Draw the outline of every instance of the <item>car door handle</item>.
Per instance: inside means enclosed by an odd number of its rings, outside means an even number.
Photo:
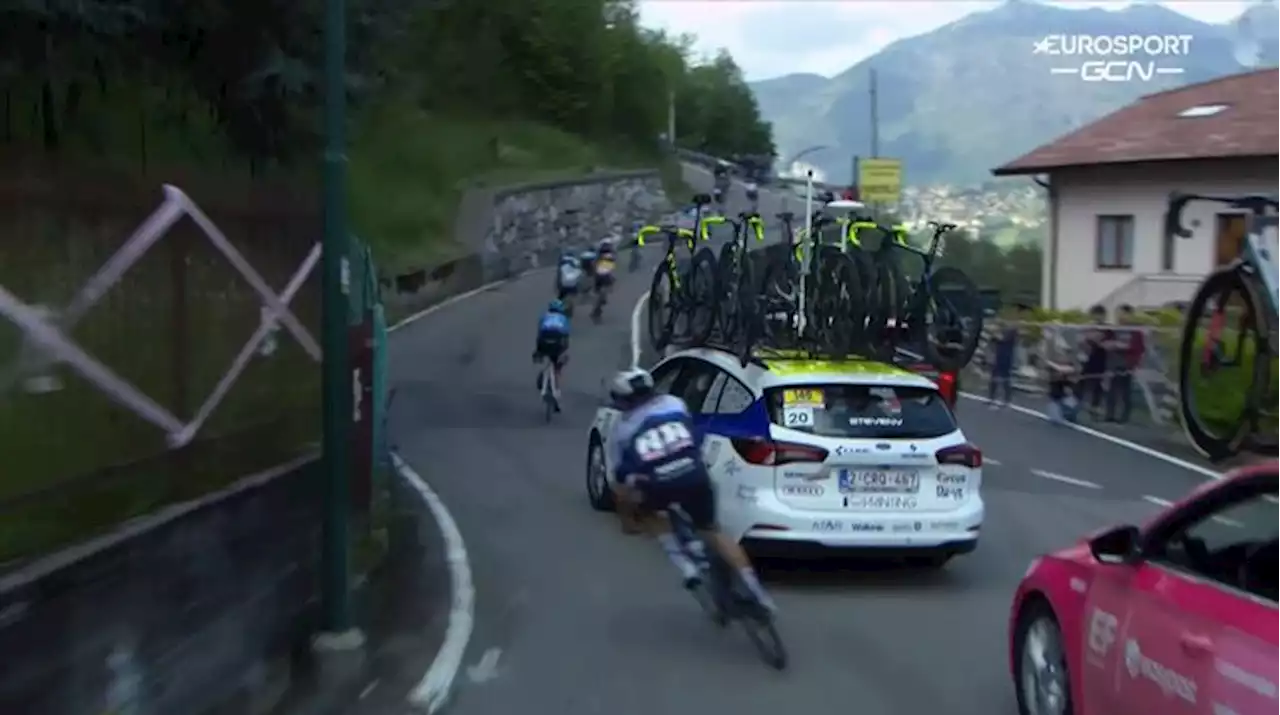
[[[1183,651],[1192,656],[1203,656],[1213,653],[1213,642],[1210,636],[1192,633],[1183,633],[1180,638],[1180,644]]]

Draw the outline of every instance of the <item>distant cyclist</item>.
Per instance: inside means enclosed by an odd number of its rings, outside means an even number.
[[[614,272],[616,268],[617,258],[616,246],[613,238],[605,238],[600,241],[597,247],[597,257],[594,265],[595,271],[595,289],[602,292],[608,290],[613,284],[615,279]]]
[[[562,300],[557,299],[550,302],[546,311],[539,319],[535,348],[531,360],[536,363],[545,358],[554,365],[556,384],[561,384],[561,372],[568,359],[568,352],[570,332],[570,320],[566,312],[566,306]],[[537,390],[542,391],[542,373],[540,370],[536,382]],[[558,403],[555,411],[560,412]]]
[[[754,182],[747,182],[745,185],[745,190],[746,196],[752,211],[756,210],[759,198],[759,194],[758,185]]]
[[[671,532],[669,520],[660,513],[671,507],[679,506],[706,543],[715,548],[728,564],[737,569],[742,580],[762,606],[772,611],[777,608],[762,586],[747,556],[736,540],[721,533],[716,525],[716,501],[713,485],[702,459],[703,440],[694,426],[687,405],[679,397],[656,393],[652,376],[646,370],[635,368],[618,373],[609,387],[614,407],[622,413],[615,423],[609,443],[614,469],[614,492],[621,516],[636,511],[650,533],[654,534],[670,560],[679,570],[686,588],[694,588],[700,583],[701,573]]]
[[[556,297],[562,300],[571,300],[582,287],[582,267],[578,262],[578,257],[569,252],[560,257],[560,264],[556,268]]]
[[[595,276],[595,266],[597,258],[596,249],[589,247],[580,251],[577,257],[580,264],[586,276],[591,277]],[[588,282],[585,288],[584,292],[590,292],[592,287],[592,282]]]

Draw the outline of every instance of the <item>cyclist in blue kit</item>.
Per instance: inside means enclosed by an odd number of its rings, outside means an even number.
[[[533,362],[537,363],[544,358],[552,362],[555,372],[555,385],[562,384],[561,375],[563,367],[567,363],[570,332],[570,320],[566,313],[566,306],[562,300],[556,299],[550,302],[546,311],[539,319],[535,348],[532,357]],[[542,391],[542,373],[540,370],[536,382],[538,391]],[[557,404],[556,411],[561,411]]]
[[[777,610],[772,600],[762,587],[748,557],[736,540],[721,533],[717,525],[714,487],[702,458],[703,439],[694,428],[691,415],[684,401],[674,395],[656,393],[652,376],[646,370],[635,368],[619,373],[610,385],[610,394],[614,407],[622,412],[615,423],[608,444],[612,451],[615,502],[622,512],[630,508],[640,512],[638,516],[680,572],[686,588],[696,588],[701,580],[701,572],[672,533],[669,521],[662,512],[672,507],[680,507],[705,542],[715,548],[728,564],[738,571],[743,583],[762,606],[771,611]]]

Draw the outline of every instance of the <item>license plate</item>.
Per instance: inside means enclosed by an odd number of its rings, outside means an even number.
[[[896,470],[842,470],[839,474],[838,482],[841,492],[858,493],[916,493],[919,489],[919,475],[916,471]]]

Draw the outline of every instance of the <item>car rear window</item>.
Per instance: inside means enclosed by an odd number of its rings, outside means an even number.
[[[922,439],[938,437],[955,431],[956,425],[953,415],[941,395],[933,388],[884,385],[816,384],[779,387],[766,390],[765,398],[771,421],[775,424],[819,436],[851,438],[887,438]]]

